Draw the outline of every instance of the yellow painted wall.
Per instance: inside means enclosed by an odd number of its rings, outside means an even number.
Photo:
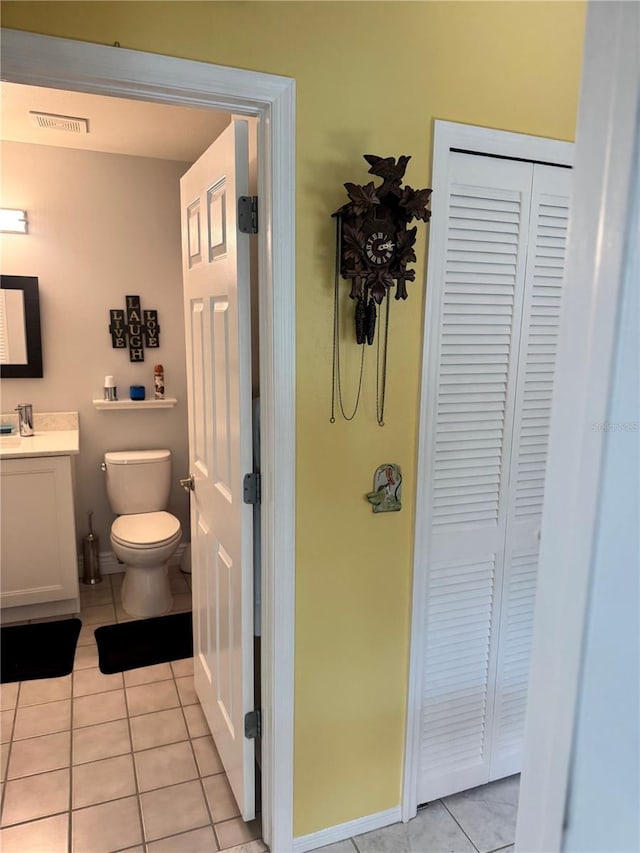
[[[570,140],[574,136],[586,5],[581,2],[19,2],[2,3],[3,26],[154,52],[291,76],[297,80],[297,520],[295,742],[295,835],[300,835],[393,807],[400,802],[407,675],[420,354],[424,298],[425,225],[419,225],[417,280],[406,304],[393,303],[386,426],[382,429],[375,422],[375,374],[373,360],[367,362],[362,410],[355,422],[329,424],[334,233],[330,213],[345,201],[343,181],[367,182],[363,153],[413,155],[405,178],[414,187],[429,186],[433,119],[442,119]],[[363,496],[371,487],[374,468],[388,460],[401,464],[404,474],[404,507],[402,513],[374,516]],[[348,367],[353,369],[357,348],[345,344]]]

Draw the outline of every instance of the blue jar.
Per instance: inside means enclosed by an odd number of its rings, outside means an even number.
[[[145,400],[145,386],[137,385],[131,385],[130,388],[130,400]]]

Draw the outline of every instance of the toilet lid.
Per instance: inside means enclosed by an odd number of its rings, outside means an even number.
[[[174,537],[180,533],[180,521],[170,513],[161,511],[157,512],[126,515],[120,516],[114,521],[111,529],[112,535],[121,541],[136,546],[152,546],[170,539]]]

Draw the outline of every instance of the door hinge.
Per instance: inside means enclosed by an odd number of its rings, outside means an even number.
[[[243,499],[246,504],[261,504],[261,477],[259,472],[254,472],[245,475],[243,481]]]
[[[258,233],[258,196],[240,196],[238,200],[238,228],[241,233],[252,234]]]
[[[247,713],[244,719],[244,733],[246,738],[253,739],[260,737],[262,732],[261,710],[257,709]]]

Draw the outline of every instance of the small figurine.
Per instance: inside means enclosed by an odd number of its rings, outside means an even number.
[[[374,513],[396,511],[401,511],[401,486],[402,478],[399,466],[392,464],[387,464],[379,467],[376,471],[374,477],[374,490],[366,495],[367,499],[372,505]]]

